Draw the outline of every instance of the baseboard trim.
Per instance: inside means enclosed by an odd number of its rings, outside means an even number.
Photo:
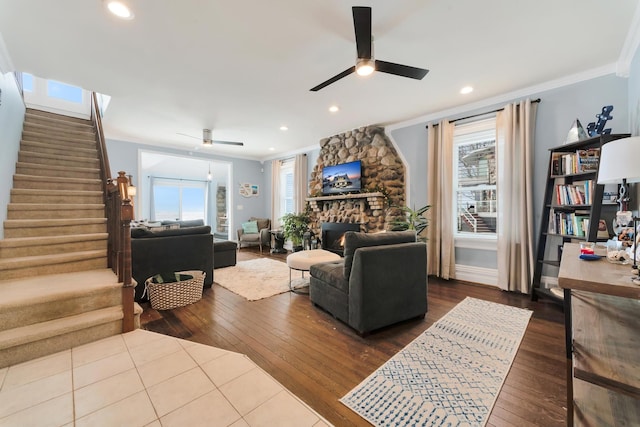
[[[468,282],[476,283],[498,287],[498,273],[497,269],[493,269],[481,267],[464,265],[456,264],[455,271],[455,279]]]

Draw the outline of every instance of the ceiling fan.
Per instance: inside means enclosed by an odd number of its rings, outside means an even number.
[[[373,39],[371,31],[371,7],[357,7],[352,7],[357,53],[356,65],[351,67],[326,81],[310,89],[310,91],[317,91],[345,77],[356,71],[359,75],[368,75],[375,71],[421,80],[430,70],[373,59]]]
[[[218,144],[238,146],[242,146],[245,144],[242,142],[227,141],[217,140],[212,140],[212,129],[203,129],[202,142],[206,146],[210,146],[214,144]],[[201,139],[195,136],[182,133],[178,133],[176,134],[196,139]]]

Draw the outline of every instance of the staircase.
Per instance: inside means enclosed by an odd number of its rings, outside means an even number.
[[[462,223],[462,231],[465,231],[477,233],[495,233],[495,229],[489,226],[481,216],[474,212],[468,212],[467,210],[466,215],[461,215]],[[471,216],[474,220],[473,222],[468,216]]]
[[[4,229],[4,239],[0,241],[0,368],[55,352],[122,332],[122,285],[107,264],[107,223],[94,126],[91,121],[27,109],[22,137]],[[137,320],[138,325],[140,308],[136,306]]]

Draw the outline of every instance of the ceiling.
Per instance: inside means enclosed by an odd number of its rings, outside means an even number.
[[[275,0],[265,1],[181,0],[127,0],[136,17],[125,22],[108,14],[101,0],[0,0],[0,32],[14,69],[110,95],[112,99],[103,121],[107,138],[246,158],[265,159],[318,145],[319,139],[369,124],[387,125],[453,108],[602,67],[615,70],[637,8],[638,0],[547,0],[525,1],[501,0],[372,0],[353,3],[342,0]],[[431,70],[422,81],[377,72],[365,78],[351,75],[315,93],[308,90],[353,65],[356,56],[351,6],[371,6],[375,58]],[[202,147],[197,140],[177,134],[182,133],[201,138],[203,128],[213,128],[213,139],[245,142],[245,147],[222,146]],[[476,90],[463,96],[458,91],[468,84]],[[330,104],[340,107],[339,113],[328,112]]]

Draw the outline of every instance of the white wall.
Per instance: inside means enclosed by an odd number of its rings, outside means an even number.
[[[7,208],[10,198],[10,193],[15,167],[17,161],[25,113],[25,107],[12,73],[2,74],[0,69],[0,184],[0,224],[7,218]],[[4,238],[4,228],[0,226],[0,238]]]
[[[113,177],[117,176],[118,171],[123,170],[134,176],[132,180],[135,186],[140,186],[140,174],[138,156],[140,150],[159,152],[169,155],[188,156],[204,160],[218,160],[232,163],[232,175],[228,191],[232,192],[231,220],[234,228],[238,228],[242,223],[247,221],[251,216],[260,217],[270,217],[270,198],[267,198],[267,185],[270,185],[270,179],[265,180],[265,175],[262,170],[262,164],[258,161],[203,154],[201,153],[146,145],[131,142],[107,139],[106,144]],[[239,195],[239,188],[241,183],[258,184],[260,191],[259,196],[255,197],[245,198]],[[231,237],[235,237],[235,233],[232,229]]]
[[[535,236],[537,236],[540,222],[548,162],[548,149],[563,143],[574,120],[579,119],[585,128],[589,122],[597,120],[595,116],[606,105],[614,105],[613,119],[607,123],[607,127],[611,127],[613,133],[629,133],[629,88],[627,79],[611,74],[552,89],[533,91],[528,95],[532,99],[541,98],[537,115],[534,148],[534,194]],[[406,126],[393,126],[391,134],[398,148],[408,163],[410,186],[408,205],[420,206],[426,202],[426,184],[429,174],[427,167],[427,121],[417,123],[413,121]],[[484,275],[488,275],[486,269],[497,269],[497,254],[495,250],[487,250],[464,248],[456,248],[456,263],[464,270],[470,267],[482,270]],[[503,107],[506,103],[526,98],[522,96],[514,99],[472,110],[460,112],[456,115],[447,118],[452,119],[489,111]],[[432,122],[446,117],[430,116]]]

